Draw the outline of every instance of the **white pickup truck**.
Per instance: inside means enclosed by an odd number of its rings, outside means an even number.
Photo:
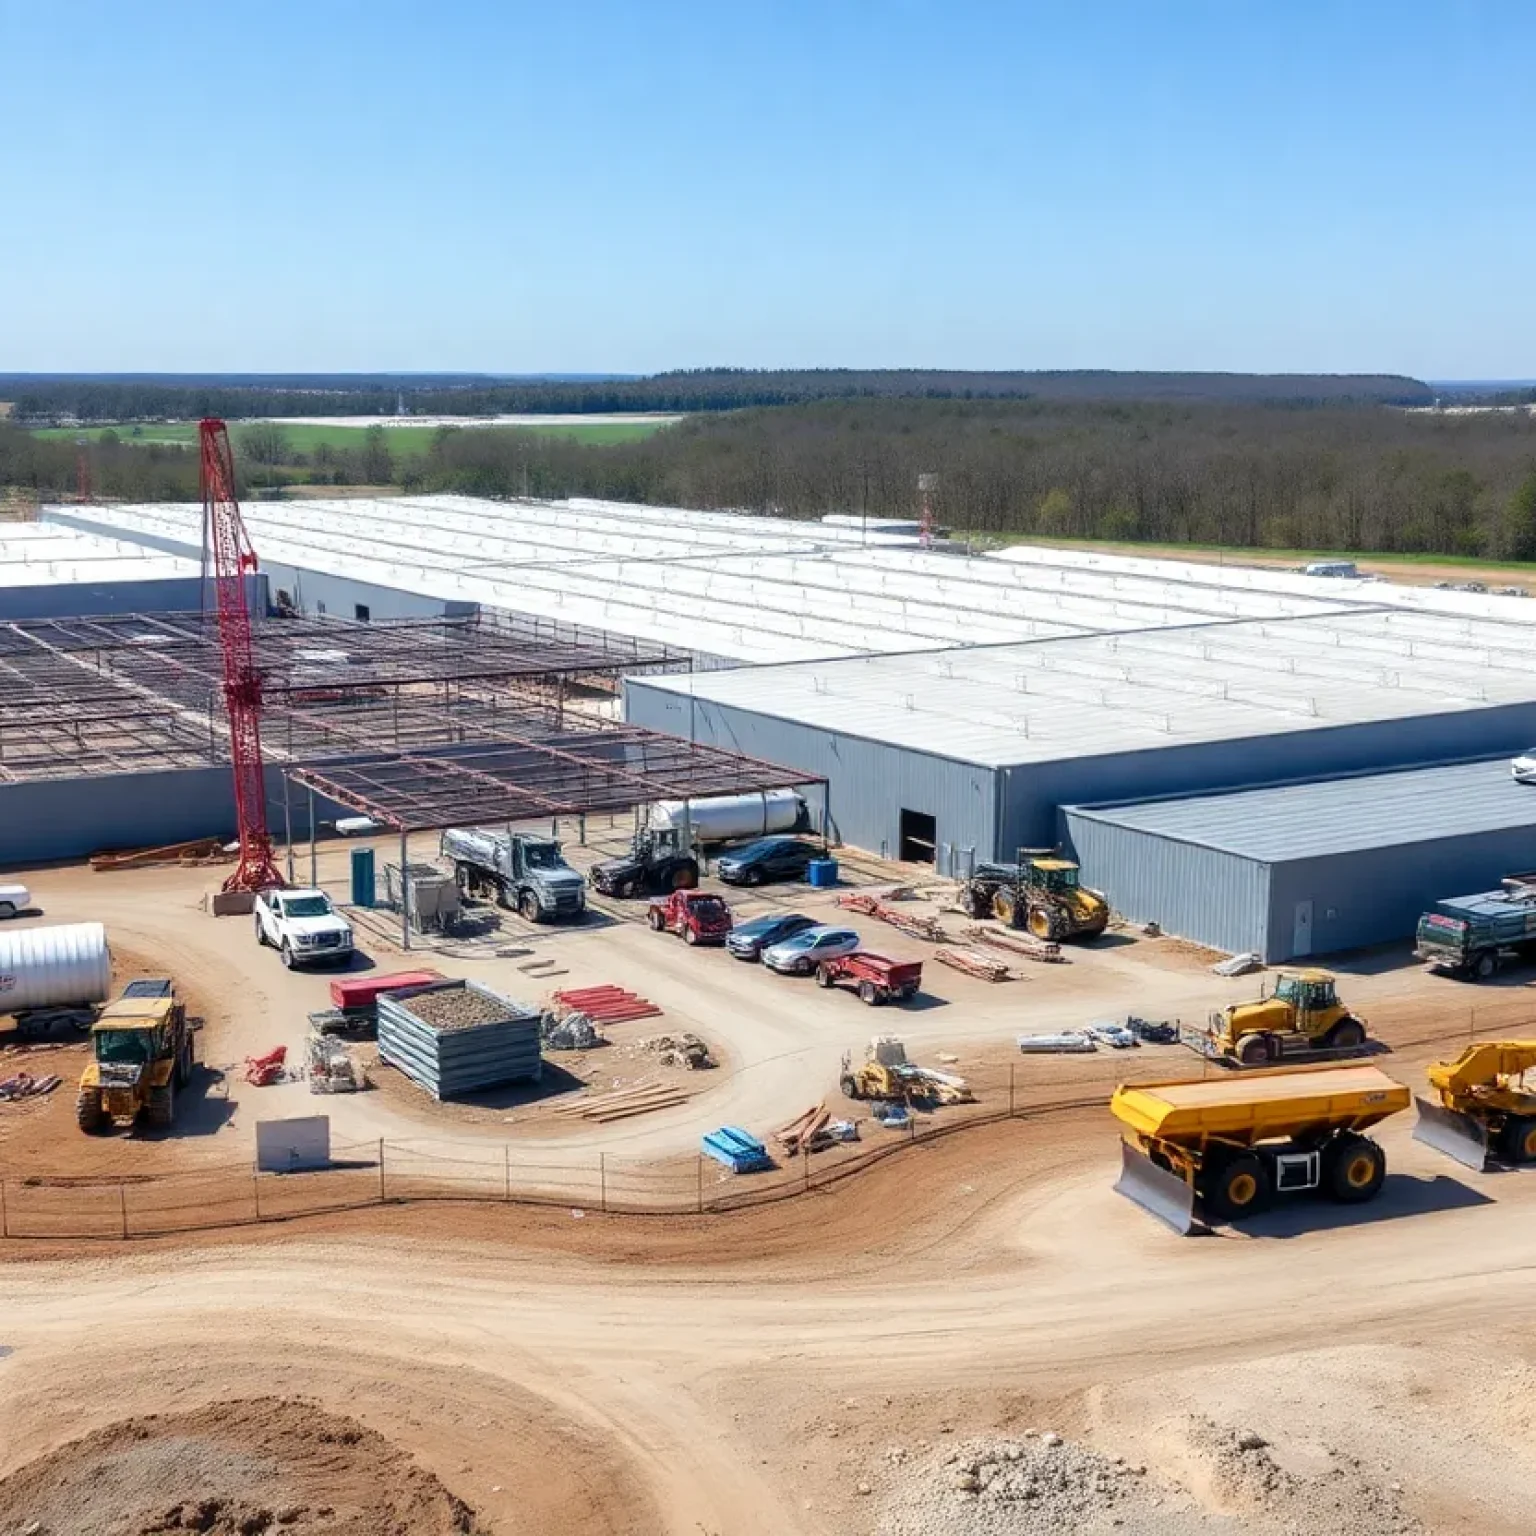
[[[278,948],[284,964],[291,969],[299,965],[349,961],[354,949],[353,929],[335,910],[327,893],[317,889],[273,889],[258,894],[254,904],[255,932],[258,943]]]

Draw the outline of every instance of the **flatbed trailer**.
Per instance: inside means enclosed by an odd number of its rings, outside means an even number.
[[[1109,1106],[1123,1128],[1121,1177],[1115,1189],[1184,1234],[1194,1230],[1201,1222],[1241,1219],[1264,1209],[1275,1195],[1319,1189],[1343,1203],[1362,1203],[1378,1194],[1385,1176],[1385,1153],[1364,1132],[1410,1104],[1411,1092],[1371,1065],[1350,1065],[1246,1073],[1236,1076],[1123,1085],[1116,1089]]]

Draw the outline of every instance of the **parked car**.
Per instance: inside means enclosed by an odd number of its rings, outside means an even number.
[[[717,894],[695,890],[676,890],[666,897],[652,900],[647,913],[648,924],[653,931],[679,934],[688,945],[723,943],[732,930],[732,915],[729,908]]]
[[[771,881],[804,879],[810,863],[820,855],[819,849],[810,844],[790,837],[777,836],[764,838],[740,848],[732,849],[721,855],[716,864],[716,871],[720,879],[731,884],[758,885]]]
[[[853,930],[820,925],[805,930],[762,951],[762,961],[769,968],[784,974],[810,975],[822,961],[835,959],[859,949],[859,935]]]
[[[814,919],[801,914],[762,915],[735,928],[726,940],[726,947],[734,957],[748,961],[758,961],[761,957],[763,950],[817,925]]]
[[[31,895],[28,888],[18,883],[0,884],[0,919],[15,917],[29,908],[31,904]]]
[[[1524,784],[1536,784],[1536,746],[1515,757],[1511,763],[1511,775],[1516,782]]]
[[[1124,1049],[1138,1046],[1140,1042],[1137,1033],[1128,1026],[1115,1021],[1098,1021],[1088,1024],[1086,1033],[1094,1040],[1108,1045],[1116,1049]]]
[[[318,889],[275,889],[258,893],[254,903],[255,933],[259,944],[278,948],[284,965],[290,968],[304,964],[349,961],[355,948],[352,926],[336,912],[328,894]]]

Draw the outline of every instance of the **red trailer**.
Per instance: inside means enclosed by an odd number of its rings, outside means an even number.
[[[881,1005],[891,1001],[905,1001],[916,995],[921,985],[922,961],[900,961],[871,952],[856,951],[850,954],[822,962],[816,972],[817,984],[826,988],[845,983],[852,983],[862,1001],[871,1006]]]

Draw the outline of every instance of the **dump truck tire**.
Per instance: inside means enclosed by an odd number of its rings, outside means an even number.
[[[175,1085],[173,1081],[167,1083],[163,1088],[151,1090],[147,1099],[145,1113],[146,1120],[149,1125],[159,1128],[169,1128],[173,1123],[175,1111]]]
[[[518,912],[527,922],[538,923],[541,918],[541,908],[537,895],[532,891],[525,891],[518,899]]]
[[[1366,1030],[1359,1020],[1352,1017],[1347,1017],[1338,1021],[1330,1030],[1325,1038],[1325,1044],[1329,1049],[1344,1050],[1352,1050],[1360,1048],[1366,1040]]]
[[[76,1117],[78,1128],[85,1134],[96,1134],[104,1128],[106,1117],[101,1108],[99,1094],[83,1089],[77,1093],[76,1108]]]
[[[1270,1047],[1268,1037],[1260,1032],[1243,1037],[1238,1043],[1234,1054],[1242,1065],[1251,1067],[1266,1065],[1270,1060]]]
[[[1015,893],[1007,889],[1000,889],[992,896],[992,915],[999,921],[1011,928],[1016,926],[1019,905]]]
[[[1262,1161],[1252,1154],[1240,1154],[1222,1166],[1204,1192],[1205,1202],[1214,1214],[1223,1219],[1236,1220],[1252,1215],[1266,1207],[1272,1192],[1269,1174]]]
[[[1324,1181],[1328,1192],[1337,1202],[1349,1204],[1362,1203],[1375,1197],[1384,1181],[1386,1168],[1384,1153],[1376,1143],[1356,1133],[1348,1132],[1336,1138],[1327,1156]]]
[[[1536,1163],[1536,1119],[1523,1117],[1511,1117],[1505,1124],[1500,1136],[1500,1149],[1504,1160],[1512,1164],[1527,1164]]]
[[[817,985],[823,988],[832,988],[836,979],[831,966],[824,964],[817,967],[815,978]]]
[[[844,1074],[840,1079],[839,1084],[840,1090],[845,1097],[851,1100],[856,1100],[860,1097],[857,1080],[852,1074]]]

